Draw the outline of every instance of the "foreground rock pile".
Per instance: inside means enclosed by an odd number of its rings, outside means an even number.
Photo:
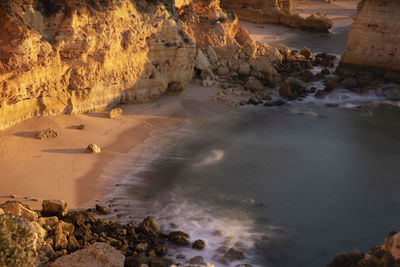
[[[95,217],[95,214],[108,214],[108,208],[98,205],[93,209],[86,211],[69,211],[65,201],[51,200],[45,200],[42,204],[42,211],[33,211],[28,206],[16,201],[8,201],[0,206],[0,262],[10,266],[35,266],[48,264],[53,267],[62,266],[140,266],[145,263],[149,266],[169,266],[173,264],[172,259],[163,258],[167,253],[167,243],[177,246],[189,246],[191,243],[189,234],[179,231],[175,231],[168,234],[163,234],[160,228],[151,217],[146,217],[138,226],[134,220],[125,225],[112,221],[107,221]],[[227,246],[220,256],[215,256],[217,260],[223,263],[227,263],[245,258],[243,253]],[[207,246],[203,240],[195,240],[191,246],[196,250],[202,250]],[[201,256],[187,260],[188,266],[195,264],[206,266]]]

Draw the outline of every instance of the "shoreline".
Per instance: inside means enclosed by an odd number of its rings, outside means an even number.
[[[208,94],[218,92],[218,87],[201,87],[191,83],[179,96],[164,96],[154,102],[134,105],[125,104],[120,106],[124,112],[122,117],[114,119],[106,118],[107,112],[90,113],[77,115],[63,115],[30,119],[0,133],[0,165],[2,169],[2,180],[0,190],[0,201],[18,200],[34,209],[41,209],[40,202],[45,199],[62,199],[68,202],[71,209],[90,207],[110,190],[114,181],[102,176],[105,169],[119,153],[124,154],[135,149],[151,137],[151,133],[156,130],[170,130],[179,124],[189,116],[203,116],[202,111],[196,109],[196,105],[185,105],[184,101],[194,101],[209,102],[208,106],[214,106]],[[55,129],[59,134],[56,138],[45,140],[36,139],[36,132],[47,128]],[[96,156],[85,152],[86,146],[91,143],[97,143],[103,151]],[[86,124],[86,130],[75,129],[78,124]],[[209,109],[230,109],[217,103],[213,103],[219,106]],[[35,176],[35,180],[29,178],[33,172]]]

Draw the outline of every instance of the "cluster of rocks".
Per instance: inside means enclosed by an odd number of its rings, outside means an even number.
[[[258,44],[257,49],[262,50],[267,50],[270,52],[260,52],[259,56],[255,58],[250,58],[242,57],[249,62],[242,61],[237,69],[232,69],[223,64],[227,61],[222,60],[218,64],[214,65],[209,62],[213,61],[218,62],[216,59],[212,60],[216,55],[210,46],[205,52],[199,50],[195,65],[198,74],[198,78],[202,80],[204,86],[209,86],[212,80],[218,81],[223,89],[216,95],[209,96],[215,101],[226,102],[232,107],[251,104],[251,105],[278,106],[282,105],[288,100],[293,100],[302,98],[309,94],[315,94],[316,97],[321,97],[328,92],[328,89],[324,90],[318,90],[312,87],[307,89],[307,83],[324,79],[328,82],[332,73],[328,68],[334,67],[336,60],[336,56],[325,53],[314,55],[311,50],[305,47],[300,51],[294,50],[290,51],[287,47],[280,45],[273,47],[263,44]],[[310,71],[315,66],[321,66],[322,70],[315,75]],[[262,55],[271,55],[271,51],[276,51],[276,57],[272,59]],[[220,68],[227,68],[227,71],[221,73]]]
[[[47,129],[40,131],[37,135],[38,139],[43,140],[51,138],[54,138],[58,136],[58,133],[54,130],[50,128],[47,128]]]
[[[167,242],[175,246],[187,246],[191,244],[189,235],[181,231],[174,231],[167,234],[162,233],[160,228],[151,217],[146,217],[138,226],[134,220],[124,225],[113,220],[107,221],[100,218],[96,218],[96,214],[106,214],[110,211],[106,207],[96,204],[96,208],[85,211],[69,211],[65,201],[53,200],[43,200],[42,205],[42,210],[38,211],[31,210],[29,206],[17,201],[8,201],[0,206],[0,262],[5,262],[10,264],[47,265],[54,267],[59,266],[74,266],[92,261],[111,264],[95,266],[169,266],[173,264],[172,260],[164,257],[167,253]],[[245,254],[227,246],[225,251],[221,251],[222,255],[216,260],[225,263],[243,259]],[[199,239],[192,242],[192,248],[196,250],[203,250],[206,246],[205,241]],[[188,266],[195,264],[206,266],[202,257],[198,256],[187,261]],[[10,259],[9,255],[15,255]]]

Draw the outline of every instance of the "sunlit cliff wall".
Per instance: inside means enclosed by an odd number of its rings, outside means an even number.
[[[134,103],[152,100],[167,92],[175,92],[181,90],[192,78],[196,46],[183,31],[171,1],[120,1],[74,0],[70,1],[52,0],[3,0],[0,4],[0,129],[4,129],[18,122],[35,116],[65,113],[72,114],[101,109],[121,102]]]

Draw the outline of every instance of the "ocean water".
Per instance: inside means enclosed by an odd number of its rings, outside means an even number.
[[[391,230],[400,230],[400,200],[398,196],[400,185],[400,102],[384,100],[374,95],[359,96],[345,90],[341,90],[323,100],[311,97],[280,107],[249,106],[244,108],[232,109],[232,113],[188,120],[169,133],[154,131],[150,141],[134,151],[116,158],[119,168],[124,170],[112,193],[102,200],[112,202],[114,211],[120,215],[118,219],[123,222],[152,215],[165,232],[179,229],[189,233],[192,240],[200,238],[207,242],[207,250],[197,251],[187,248],[169,247],[169,257],[174,258],[179,254],[186,255],[186,260],[174,260],[182,263],[194,256],[203,256],[207,262],[223,267],[217,260],[220,255],[216,250],[225,244],[245,252],[247,259],[230,264],[248,263],[254,266],[308,266],[326,266],[335,255],[357,249],[365,251],[381,242]],[[320,50],[341,54],[339,50],[329,50],[333,42],[344,43],[331,36],[324,42],[317,38],[315,42]],[[302,48],[302,43],[290,43],[291,47]],[[338,107],[326,107],[327,103],[335,103]],[[345,29],[338,34],[347,34]]]

